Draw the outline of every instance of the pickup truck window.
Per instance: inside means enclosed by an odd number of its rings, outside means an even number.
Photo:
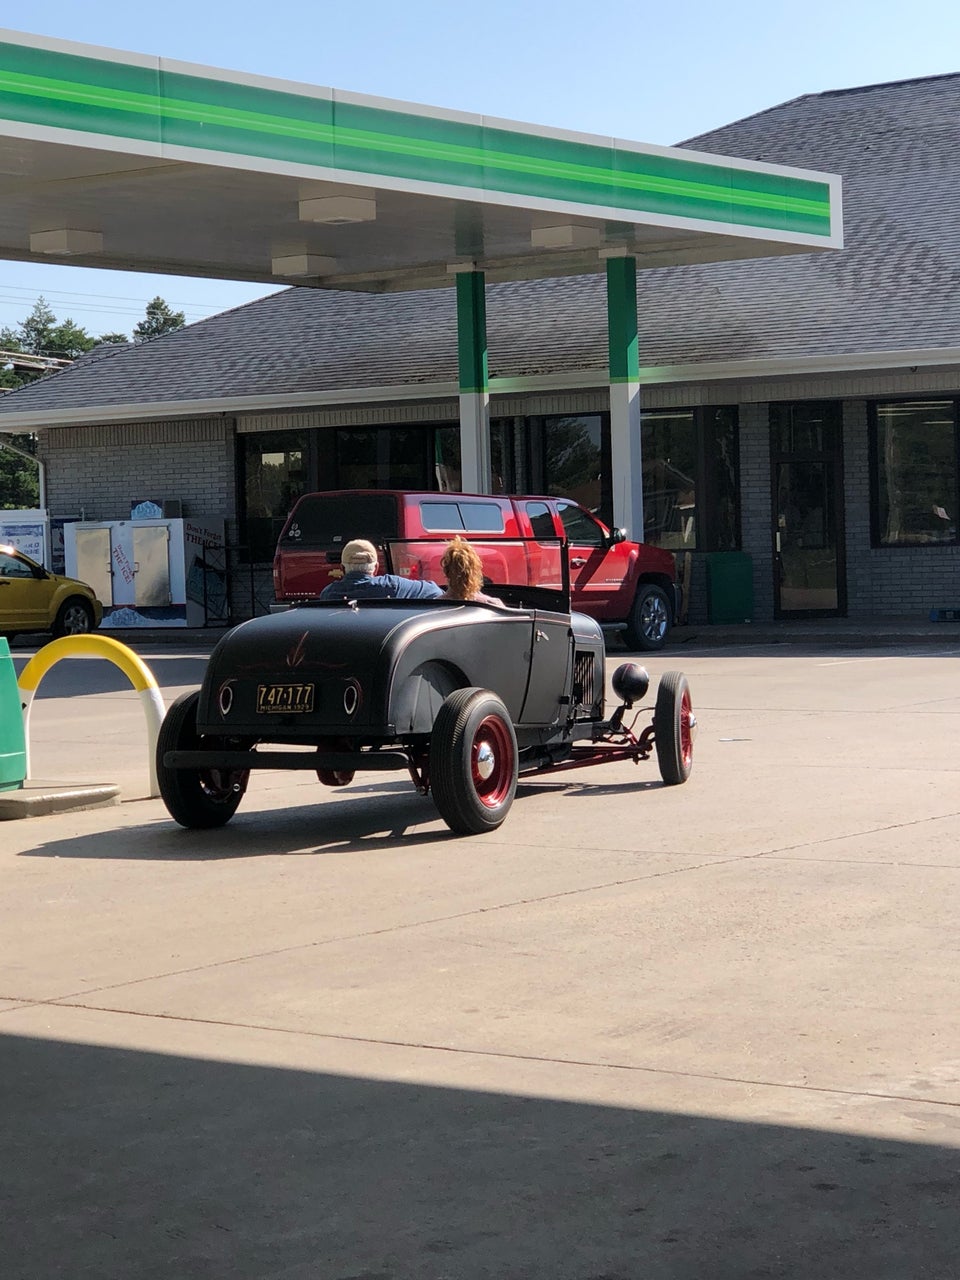
[[[286,545],[306,547],[337,548],[352,538],[360,537],[376,542],[397,537],[398,531],[396,499],[388,495],[351,495],[325,494],[319,498],[309,495],[301,499],[292,513],[282,537],[282,542]]]
[[[556,530],[552,513],[546,503],[528,501],[525,505],[526,514],[530,524],[533,537],[556,537]]]
[[[504,531],[503,513],[500,504],[480,502],[426,501],[420,503],[420,514],[423,530],[430,532],[491,532],[500,533]]]
[[[468,531],[481,532],[503,532],[504,528],[503,511],[499,504],[493,503],[466,503],[460,502],[465,527]]]
[[[569,542],[578,545],[602,546],[603,542],[603,533],[600,527],[585,510],[574,504],[558,502],[558,511]]]

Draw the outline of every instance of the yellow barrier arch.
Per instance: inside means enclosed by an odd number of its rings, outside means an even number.
[[[166,708],[154,675],[136,653],[118,641],[102,635],[84,634],[60,638],[45,645],[27,662],[18,679],[22,707],[26,748],[26,778],[30,778],[30,751],[29,720],[34,697],[41,680],[57,662],[64,658],[90,656],[105,658],[120,669],[138,693],[147,718],[150,790],[151,798],[159,795],[156,767],[156,743]]]

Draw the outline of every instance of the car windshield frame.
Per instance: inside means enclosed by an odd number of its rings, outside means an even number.
[[[519,536],[508,538],[497,538],[490,540],[499,552],[512,545],[524,548],[528,545],[542,547],[549,546],[558,548],[560,579],[559,588],[531,584],[527,582],[500,582],[494,579],[485,579],[483,588],[484,592],[501,597],[504,603],[517,607],[539,608],[567,614],[571,613],[571,588],[568,539],[558,536],[531,537]],[[420,537],[382,540],[376,544],[383,556],[383,573],[395,573],[399,550],[405,549],[408,555],[415,555],[417,546],[429,546],[435,551],[439,539]],[[485,540],[481,537],[463,539],[482,548]]]

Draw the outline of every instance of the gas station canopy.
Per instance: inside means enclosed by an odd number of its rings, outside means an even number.
[[[842,247],[840,178],[804,170],[564,132],[0,30],[0,258],[330,288],[381,291],[449,285],[457,268],[482,270],[490,281],[599,272],[609,256],[634,255],[639,267],[801,253]]]

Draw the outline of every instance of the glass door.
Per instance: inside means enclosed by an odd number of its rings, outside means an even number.
[[[775,586],[775,616],[838,615],[845,612],[841,505],[840,406],[830,402],[771,406],[771,427]]]

